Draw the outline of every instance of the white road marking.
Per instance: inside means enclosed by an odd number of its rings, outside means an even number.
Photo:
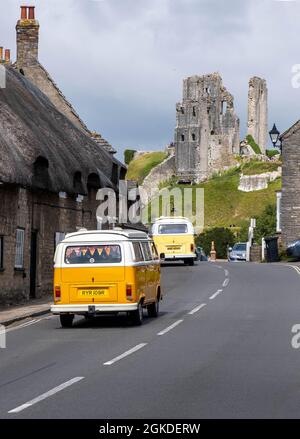
[[[158,333],[157,335],[160,336],[165,334],[174,328],[178,325],[183,322],[183,318],[182,320],[179,320],[174,323],[168,327]]]
[[[224,271],[225,271],[225,276],[228,277],[229,276],[229,272],[226,268]]]
[[[103,363],[103,365],[111,365],[128,356],[132,354],[141,349],[147,345],[147,343],[142,343],[129,350],[117,357],[107,362]]]
[[[229,283],[229,278],[226,278],[223,283],[223,287],[227,287],[227,286]]]
[[[223,290],[221,289],[219,290],[213,294],[213,295],[208,298],[211,300],[212,300],[220,294]]]
[[[187,314],[192,315],[197,312],[201,309],[207,305],[204,303],[196,307]]]
[[[296,270],[296,271],[300,276],[300,268],[298,266],[292,265],[287,265],[290,267]]]
[[[83,377],[76,377],[60,385],[41,395],[35,398],[16,408],[9,411],[8,413],[18,413],[42,401],[49,397],[53,396],[53,395],[78,382],[83,379],[85,378]]]
[[[26,328],[24,327],[30,326],[37,323],[41,321],[43,319],[36,319],[38,320],[34,319],[36,320],[32,320],[19,325],[18,326],[6,329],[6,333],[18,330],[19,329]]]

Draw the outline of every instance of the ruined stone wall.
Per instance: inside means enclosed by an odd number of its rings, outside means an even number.
[[[267,87],[266,80],[258,77],[252,77],[249,81],[248,104],[248,129],[247,133],[252,136],[255,141],[260,147],[263,154],[265,154],[267,145],[268,137],[268,91]]]
[[[239,120],[234,112],[233,97],[222,84],[222,79],[218,73],[202,76],[193,76],[184,80],[183,87],[183,101],[176,106],[175,152],[176,156],[176,173],[179,177],[188,178],[196,182],[205,180],[215,172],[233,164],[235,154],[239,154]]]

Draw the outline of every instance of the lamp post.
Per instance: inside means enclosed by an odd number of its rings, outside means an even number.
[[[275,122],[272,129],[272,130],[269,131],[270,138],[272,143],[275,148],[279,148],[280,152],[282,152],[282,142],[280,141],[279,145],[277,145],[280,135],[280,133],[277,128],[275,124]]]

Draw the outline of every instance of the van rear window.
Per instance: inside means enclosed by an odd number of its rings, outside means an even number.
[[[65,264],[82,264],[113,263],[117,263],[121,262],[122,257],[121,253],[121,249],[119,245],[91,245],[87,246],[71,246],[67,247],[65,254]]]
[[[167,224],[163,225],[160,225],[159,228],[159,234],[180,234],[187,233],[187,225],[185,224]]]

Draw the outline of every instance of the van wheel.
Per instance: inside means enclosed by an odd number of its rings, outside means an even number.
[[[142,324],[143,318],[143,308],[141,302],[138,305],[138,306],[137,310],[131,312],[131,317],[132,321],[135,326],[139,326]]]
[[[148,306],[147,305],[148,316],[151,317],[155,318],[158,317],[159,311],[159,302],[158,298],[155,302]]]
[[[64,328],[71,328],[74,319],[74,315],[72,314],[62,314],[61,316],[60,314],[60,318],[61,326]]]
[[[190,259],[189,262],[189,266],[194,266],[194,259]]]

